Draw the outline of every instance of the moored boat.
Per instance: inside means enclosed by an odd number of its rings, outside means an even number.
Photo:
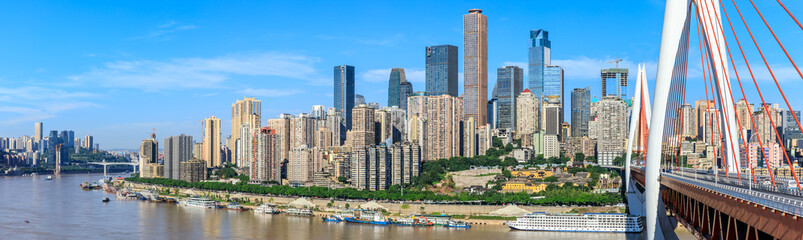
[[[542,212],[535,212],[523,216],[514,221],[506,222],[506,225],[515,230],[544,231],[588,232],[613,232],[628,233],[641,232],[643,229],[643,221],[641,217],[624,214],[604,213],[564,214],[550,214]]]
[[[380,213],[375,211],[358,210],[354,212],[354,216],[349,217],[345,217],[344,220],[348,222],[359,223],[371,224],[380,225],[388,225],[392,223],[391,221]]]
[[[230,203],[225,207],[230,210],[243,211],[247,210],[247,209],[240,205],[236,203]]]
[[[340,216],[333,214],[331,215],[327,215],[329,216],[322,217],[322,220],[328,222],[339,222],[343,220]]]
[[[311,209],[303,208],[289,208],[284,212],[291,215],[302,216],[313,216],[313,212]]]
[[[209,199],[205,198],[187,198],[179,201],[180,205],[191,207],[204,208],[215,208],[216,206],[215,202]]]
[[[471,226],[471,225],[467,223],[462,221],[450,220],[444,225],[445,227],[456,228],[470,228]]]
[[[254,212],[257,213],[276,214],[280,213],[280,210],[274,206],[269,204],[263,204],[255,208]]]
[[[420,216],[407,216],[409,217],[399,218],[394,221],[392,221],[394,225],[405,226],[433,226],[434,224],[424,217]]]
[[[84,182],[79,185],[82,189],[87,190],[91,190],[98,189],[101,187],[96,183],[94,183]]]

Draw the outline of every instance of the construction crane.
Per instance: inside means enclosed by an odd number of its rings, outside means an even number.
[[[615,60],[609,62],[605,62],[607,63],[605,64],[614,63],[616,64],[616,68],[619,68],[619,62],[623,61],[623,59],[616,57]]]

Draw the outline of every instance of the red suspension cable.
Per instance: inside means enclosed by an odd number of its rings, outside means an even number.
[[[728,21],[729,26],[732,31],[733,35],[741,53],[753,81],[758,90],[758,87],[754,75],[742,47],[733,27],[732,23],[722,2],[720,2],[721,9],[724,11],[724,15]],[[735,63],[729,49],[728,45],[726,45],[731,61],[732,65],[734,68],[743,98],[747,102],[745,93],[744,88],[740,80],[738,73],[736,69]],[[773,185],[776,186],[775,179],[771,169],[768,162],[764,161],[766,166]],[[765,155],[762,149],[764,149],[760,134],[755,134],[762,152],[762,156]],[[751,124],[754,130],[757,130],[753,116],[751,112],[750,116]],[[763,103],[764,101],[763,96],[759,90],[758,93]]]
[[[719,61],[723,70],[723,76],[718,76],[717,79],[721,77],[725,79],[724,83],[725,82],[729,82],[729,78],[726,71],[724,71],[725,65],[718,41],[717,41],[717,35],[718,31],[713,31],[714,37],[714,42],[717,49]],[[734,162],[733,164],[736,166],[737,172],[737,178],[741,180],[739,164],[736,160],[736,149],[733,142],[733,135],[727,138],[729,143]],[[722,121],[727,122],[729,119],[730,114],[726,110],[727,103],[725,104],[726,99],[723,98],[722,94],[719,94],[720,106],[725,119]],[[711,14],[706,5],[705,9],[709,26],[714,27],[713,23],[711,19]],[[725,93],[724,89],[723,91],[724,86],[720,86],[719,80],[716,85],[718,92]],[[727,130],[729,134],[731,131],[730,124],[725,124]],[[722,132],[721,125],[717,125],[721,134]],[[724,159],[724,146],[722,149],[723,153],[723,157]],[[732,105],[735,111],[735,105],[736,104]],[[703,33],[707,36],[708,32]],[[733,101],[732,95],[730,100]],[[719,21],[719,17],[717,17],[717,21]],[[737,121],[739,116],[736,116]],[[713,86],[713,80],[712,82],[712,88]],[[724,39],[724,36],[721,37]],[[727,161],[726,159],[722,160]],[[723,135],[719,136],[722,137]]]
[[[801,189],[800,184],[790,160],[787,152],[782,140],[781,141],[780,136],[778,133],[777,128],[767,108],[766,104],[764,104],[765,111],[770,121],[771,125],[773,129],[776,134],[776,137],[783,151],[785,156],[791,172],[796,182],[799,190]],[[734,0],[732,0],[734,6],[743,22],[757,49],[769,71],[771,75],[777,84],[777,80],[771,70],[765,58],[752,33],[749,29],[745,20]],[[757,90],[761,91],[760,90],[756,83]],[[781,90],[779,85],[779,90]]]
[[[803,26],[794,16],[784,5],[780,0],[777,0],[777,1],[788,14],[797,24],[801,29],[802,30],[803,30]]]

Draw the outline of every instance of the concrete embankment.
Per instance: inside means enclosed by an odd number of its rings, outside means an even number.
[[[379,201],[379,204],[388,209],[391,214],[404,216],[410,214],[418,214],[422,213],[429,214],[435,213],[453,215],[487,215],[491,212],[504,207],[500,205],[449,204],[430,204],[419,202],[410,202],[405,204]],[[227,194],[229,198],[247,198],[251,202],[260,202],[284,205],[290,203],[300,197],[282,196],[268,196],[256,194],[234,192],[216,191],[212,191],[197,189],[192,189],[195,194],[203,196],[214,195],[225,197]],[[581,208],[585,212],[603,212],[618,211],[618,207],[596,207],[548,206],[517,206],[528,211],[533,212],[564,213],[568,212],[576,208]],[[339,207],[346,207],[355,208],[359,205],[368,202],[357,200],[336,200],[309,198],[308,200],[320,208],[321,210],[334,212]],[[171,192],[176,192],[183,193],[191,189],[183,188],[165,187],[139,183],[125,182],[125,186],[136,190],[169,188]],[[506,220],[466,219],[459,219],[473,224],[492,225],[497,225],[502,226]],[[326,213],[315,213],[319,216],[325,216]],[[332,207],[327,207],[331,201]]]

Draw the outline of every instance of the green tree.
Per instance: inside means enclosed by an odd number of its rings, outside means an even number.
[[[586,159],[586,161],[594,163],[597,163],[595,156],[587,156]]]
[[[511,171],[506,169],[502,169],[502,174],[504,177],[509,179],[513,177],[512,176]]]
[[[585,154],[578,152],[579,153],[575,153],[575,161],[584,161],[586,159]]]
[[[348,180],[349,179],[343,176],[339,176],[337,179],[338,181],[342,183],[346,183]]]
[[[544,182],[558,182],[559,179],[557,177],[553,176],[549,176],[549,177],[544,178]]]

